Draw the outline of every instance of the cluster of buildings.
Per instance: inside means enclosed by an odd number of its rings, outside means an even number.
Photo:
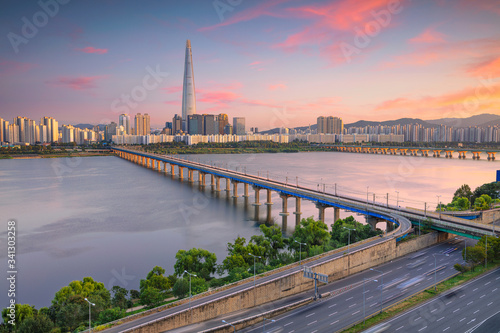
[[[0,118],[0,142],[11,143],[23,143],[27,144],[44,143],[58,142],[60,136],[58,122],[52,117],[42,117],[38,125],[34,120],[24,117],[15,117],[12,123],[4,119]]]

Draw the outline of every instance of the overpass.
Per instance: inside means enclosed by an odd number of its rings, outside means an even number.
[[[325,209],[332,207],[334,211],[334,219],[338,220],[340,208],[368,216],[367,221],[373,227],[377,222],[386,221],[388,225],[388,230],[392,229],[393,223],[400,224],[396,216],[402,216],[416,224],[420,224],[425,221],[431,224],[432,228],[437,230],[461,235],[472,238],[479,238],[485,235],[495,235],[495,231],[489,226],[434,212],[429,212],[411,208],[404,208],[365,201],[354,197],[312,189],[307,187],[285,183],[267,178],[221,168],[192,161],[185,160],[170,156],[147,153],[118,147],[112,147],[118,156],[143,166],[167,173],[175,176],[176,168],[179,178],[184,179],[184,173],[186,169],[189,182],[194,182],[194,172],[198,174],[198,181],[201,187],[206,186],[206,177],[210,176],[212,189],[217,192],[221,191],[220,180],[225,180],[225,191],[229,197],[232,184],[232,198],[238,198],[239,183],[243,185],[243,197],[249,199],[249,187],[251,186],[255,193],[255,200],[253,204],[257,212],[261,205],[260,198],[260,190],[266,191],[267,199],[265,203],[267,207],[268,221],[271,215],[271,191],[278,192],[282,200],[282,209],[280,213],[282,220],[282,226],[286,229],[289,213],[288,208],[288,199],[295,198],[295,224],[299,225],[301,218],[300,208],[302,199],[314,202],[319,211],[319,219],[324,221]],[[400,235],[399,239],[405,236],[407,232]]]
[[[463,148],[456,148],[408,147],[380,146],[350,145],[340,145],[318,144],[318,146],[330,148],[336,151],[343,152],[390,155],[411,156],[416,156],[427,157],[431,156],[437,158],[443,156],[446,158],[453,158],[455,153],[459,159],[466,159],[466,153],[472,154],[472,160],[480,160],[481,156],[485,156],[488,161],[494,161],[496,157],[496,154],[500,152],[496,150],[475,149]]]

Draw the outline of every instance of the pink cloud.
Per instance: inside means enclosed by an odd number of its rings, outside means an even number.
[[[104,54],[108,52],[108,49],[98,49],[90,46],[82,49],[77,49],[75,50],[80,51],[86,53]]]
[[[287,88],[288,87],[284,84],[280,83],[276,84],[270,84],[269,83],[268,88],[270,91],[281,90],[286,90]]]
[[[252,66],[256,66],[262,64],[262,61],[255,61],[247,65],[251,67]]]
[[[180,85],[176,86],[174,86],[161,88],[161,90],[163,90],[166,92],[164,93],[171,94],[181,92],[182,92],[183,87]]]
[[[34,64],[8,60],[6,59],[0,58],[0,76],[8,75],[19,74],[26,72],[38,66],[38,65]]]
[[[53,85],[66,87],[76,91],[82,90],[86,90],[91,89],[96,87],[95,82],[100,79],[107,77],[105,76],[92,76],[88,77],[82,76],[84,77],[73,77],[75,78],[67,77],[60,77],[54,80],[45,82]]]
[[[495,56],[488,59],[468,66],[466,71],[469,75],[477,77],[489,78],[493,78],[500,77],[500,56]]]
[[[173,100],[169,101],[165,101],[164,104],[171,105],[180,106],[181,104],[182,103],[178,100]]]
[[[444,34],[437,32],[432,29],[429,28],[423,32],[419,35],[414,37],[409,40],[410,43],[440,43],[445,42],[444,38],[445,36]]]

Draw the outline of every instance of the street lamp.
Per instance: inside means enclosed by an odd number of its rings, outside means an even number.
[[[232,331],[235,332],[235,326],[230,323],[229,323],[224,320],[221,321],[233,327],[234,330]]]
[[[378,282],[378,280],[374,279],[373,280],[369,278],[364,278],[363,281],[363,326],[365,323],[365,317],[366,319],[365,310],[365,281],[368,280],[376,282]]]
[[[299,242],[296,240],[294,240],[295,243],[299,243],[299,254],[300,266],[301,264],[301,245],[307,245],[307,243],[303,243]]]
[[[255,287],[255,277],[256,273],[255,272],[255,259],[258,258],[260,259],[261,258],[260,256],[256,256],[250,253],[248,254],[251,255],[254,259],[254,289]]]
[[[380,305],[380,313],[382,313],[382,301],[383,285],[383,272],[372,268],[370,268],[371,271],[375,271],[380,273],[381,275],[381,288]]]
[[[435,286],[434,286],[435,292],[436,294],[437,284],[437,276],[436,278],[437,264],[436,255],[440,255],[449,256],[448,254],[441,254],[435,253],[433,254],[432,254],[435,260],[435,268],[434,272],[435,282]]]
[[[191,277],[194,276],[196,277],[197,275],[189,273],[186,269],[184,272],[185,273],[189,274],[190,278],[189,279],[189,286],[190,284],[189,291],[190,298],[189,301],[189,305],[191,311],[191,300],[192,296],[191,289]]]
[[[439,206],[439,200],[441,196],[442,195],[436,195],[438,199],[437,204],[437,208],[439,211],[439,219],[441,219],[441,210]]]
[[[265,329],[265,321],[268,320],[269,320],[274,323],[276,321],[272,319],[268,319],[264,317],[263,320],[263,333]]]
[[[91,305],[94,306],[95,306],[95,304],[90,302],[86,297],[85,299],[89,304],[89,331],[90,333],[92,329],[91,328]]]
[[[368,193],[369,187],[368,185],[367,188],[367,197],[366,201],[368,205],[368,203],[369,198],[368,200],[369,191]]]
[[[465,251],[464,255],[466,261],[467,256],[466,255],[466,242],[467,238],[465,238],[463,239],[464,243],[464,253]],[[460,239],[456,238],[454,239],[458,240]]]
[[[352,229],[345,227],[343,227],[343,228],[348,230],[349,234],[348,235],[348,254],[350,254],[350,231],[354,231],[356,229]]]

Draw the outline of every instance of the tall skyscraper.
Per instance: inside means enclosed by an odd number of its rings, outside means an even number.
[[[330,116],[326,117],[321,116],[317,118],[317,133],[320,134],[342,134],[343,132],[343,122],[341,118]]]
[[[182,132],[182,117],[176,114],[175,115],[172,120],[172,134],[174,134],[174,135],[179,133]]]
[[[139,112],[135,117],[135,135],[150,135],[151,131],[150,122],[150,116],[146,113],[142,116]]]
[[[40,125],[44,125],[47,126],[47,137],[48,135],[47,141],[50,142],[58,142],[59,140],[59,136],[58,121],[57,121],[52,117],[42,117],[40,121]]]
[[[183,84],[182,111],[183,130],[187,133],[187,123],[188,115],[196,114],[196,101],[195,92],[194,75],[192,57],[191,44],[189,39],[186,43],[185,62]]]
[[[224,130],[226,125],[229,123],[228,119],[228,115],[222,113],[217,116],[218,132],[218,134],[224,134]]]
[[[245,118],[243,117],[234,117],[233,120],[233,131],[235,135],[244,135],[246,134],[245,125]]]
[[[119,117],[119,126],[123,126],[125,133],[126,134],[130,135],[131,134],[130,121],[130,116],[127,114],[121,114]]]

